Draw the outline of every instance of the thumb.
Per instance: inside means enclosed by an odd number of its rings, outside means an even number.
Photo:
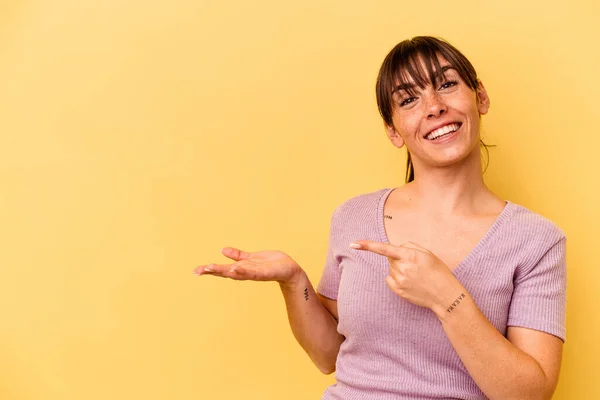
[[[232,247],[225,247],[221,249],[221,253],[225,256],[229,258],[233,259],[237,261],[247,259],[250,257],[250,253],[242,251],[242,250]]]
[[[424,251],[428,252],[427,251],[427,249],[421,246],[416,243],[412,242],[408,241],[410,242],[406,242],[399,246],[400,247],[408,248]]]

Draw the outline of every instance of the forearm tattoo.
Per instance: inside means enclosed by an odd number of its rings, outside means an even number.
[[[392,219],[392,216],[388,215],[384,215],[384,218]]]
[[[461,293],[461,294],[452,304],[447,310],[447,312],[451,312],[460,304],[461,300],[462,300],[466,297],[464,293]]]
[[[308,290],[309,289],[305,288],[304,293],[305,300],[308,301],[309,293],[308,295]]]

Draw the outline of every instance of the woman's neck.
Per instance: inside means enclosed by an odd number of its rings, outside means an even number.
[[[415,164],[415,179],[406,185],[406,194],[410,196],[412,206],[434,215],[442,216],[467,216],[476,214],[485,213],[491,200],[501,200],[488,189],[483,180],[481,162],[477,151],[476,157],[472,157],[459,164],[446,167],[429,167],[425,168]]]

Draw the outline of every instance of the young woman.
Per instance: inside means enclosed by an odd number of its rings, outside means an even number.
[[[196,275],[208,274],[240,280],[279,281],[285,300],[293,335],[323,373],[336,372],[336,383],[327,389],[322,399],[366,400],[407,399],[551,399],[557,383],[565,337],[566,270],[564,233],[554,223],[522,206],[500,198],[484,185],[481,157],[480,121],[491,105],[488,95],[469,60],[445,40],[422,36],[400,42],[385,58],[376,83],[377,102],[389,140],[398,148],[406,146],[409,155],[406,182],[403,186],[383,189],[354,197],[337,206],[332,216],[328,251],[323,274],[316,291],[296,261],[281,251],[245,252],[228,246],[221,252],[235,263],[202,265],[193,270]]]

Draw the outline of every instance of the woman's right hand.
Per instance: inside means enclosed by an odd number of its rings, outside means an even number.
[[[236,248],[228,247],[222,248],[222,254],[236,262],[229,264],[217,264],[201,265],[195,268],[193,273],[198,276],[203,275],[211,275],[230,278],[236,280],[271,281],[276,281],[282,284],[287,285],[291,284],[299,278],[302,272],[301,267],[290,257],[285,252],[274,250],[270,250],[254,252],[245,252]]]

